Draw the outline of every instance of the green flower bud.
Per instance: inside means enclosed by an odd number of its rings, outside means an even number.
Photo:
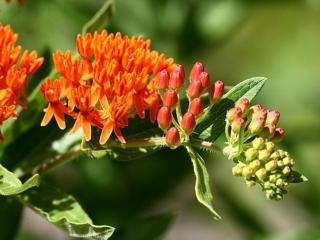
[[[277,179],[276,184],[276,186],[281,187],[285,186],[284,185],[284,180],[280,178],[281,179]]]
[[[275,195],[274,191],[270,189],[271,190],[266,190],[266,197],[269,199],[273,199],[274,195]]]
[[[247,166],[243,168],[242,175],[245,177],[250,177],[254,175],[254,169],[248,166]]]
[[[268,151],[273,152],[274,148],[275,148],[275,144],[272,142],[270,141],[265,143],[265,147]]]
[[[252,180],[246,180],[246,184],[248,187],[252,187],[256,185],[256,182]]]
[[[282,168],[284,166],[284,162],[282,160],[278,160],[277,163],[278,167]]]
[[[259,150],[264,148],[264,144],[265,142],[263,138],[259,137],[257,138],[255,138],[252,142],[253,147],[257,149],[259,149]]]
[[[286,166],[290,166],[294,164],[292,164],[293,161],[294,160],[288,157],[285,157],[282,161],[284,162],[282,163]]]
[[[266,189],[270,189],[271,187],[271,182],[267,181],[263,183],[263,188]]]
[[[280,158],[280,154],[279,151],[276,151],[272,153],[270,157],[272,159],[279,159]]]
[[[261,165],[261,162],[259,160],[255,160],[253,161],[249,164],[249,168],[250,166],[254,171],[258,170]]]
[[[243,127],[245,124],[245,120],[243,118],[239,117],[240,118],[235,119],[231,124],[232,131],[235,133],[238,133],[240,131],[241,127]]]
[[[258,170],[258,172],[257,170],[255,174],[260,181],[261,181],[265,180],[267,176],[267,172],[265,168],[262,168]]]
[[[246,161],[249,162],[257,158],[258,156],[258,150],[254,148],[249,148],[245,153]]]
[[[278,178],[279,177],[275,174],[273,174],[269,176],[269,181],[273,183],[275,183]]]
[[[271,154],[270,151],[269,151],[265,149],[264,150],[260,150],[259,153],[259,158],[258,156],[259,160],[263,161],[267,161],[269,158]]]
[[[291,171],[290,167],[286,166],[282,171],[283,174],[285,175],[289,175]]]
[[[232,174],[235,176],[242,176],[243,168],[244,167],[238,164],[232,168]]]
[[[265,167],[267,171],[272,171],[276,169],[277,167],[277,161],[276,160],[272,160],[270,161],[267,163],[266,163]]]

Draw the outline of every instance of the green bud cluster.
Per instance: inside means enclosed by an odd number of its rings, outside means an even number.
[[[264,109],[261,105],[250,106],[248,99],[240,99],[236,104],[234,108],[230,109],[227,113],[226,120],[226,129],[227,145],[224,149],[224,153],[229,159],[234,161],[236,164],[232,169],[232,175],[244,178],[247,185],[251,187],[256,185],[260,185],[265,193],[268,199],[281,200],[287,191],[289,183],[292,182],[294,171],[293,172],[294,161],[287,152],[276,148],[276,143],[283,138],[284,132],[282,128],[276,128],[279,118],[279,112]]]

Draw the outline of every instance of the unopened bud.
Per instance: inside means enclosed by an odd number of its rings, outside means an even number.
[[[174,127],[171,127],[167,132],[165,137],[166,141],[167,144],[172,148],[174,148],[178,146],[180,142],[180,135],[178,129]]]
[[[282,168],[284,166],[284,162],[282,160],[278,160],[277,163],[278,167]]]
[[[250,177],[254,175],[254,169],[248,166],[246,166],[245,168],[244,166],[242,173],[244,177]]]
[[[171,75],[170,79],[169,80],[169,87],[176,90],[179,90],[182,86],[184,82],[185,75],[184,70],[182,66],[178,64],[176,64],[173,69]]]
[[[276,128],[274,134],[273,138],[271,139],[276,142],[280,142],[283,138],[285,133],[284,129],[280,128]]]
[[[258,150],[254,148],[249,148],[245,153],[246,161],[249,162],[257,158],[258,156]]]
[[[279,177],[282,177],[278,175],[280,174],[272,174],[269,176],[269,180],[271,183],[275,183],[278,178],[279,180]]]
[[[258,172],[257,170],[255,174],[260,181],[261,181],[265,180],[267,176],[267,172],[266,169],[262,168],[258,170]]]
[[[246,113],[249,109],[250,107],[250,103],[248,99],[246,98],[242,98],[240,99],[236,102],[235,107],[239,107],[241,109],[242,113]]]
[[[258,170],[261,165],[261,162],[259,160],[255,160],[251,162],[250,161],[249,168],[250,166],[253,170],[254,168],[254,171]]]
[[[264,162],[268,160],[271,154],[270,151],[269,151],[265,149],[261,150],[259,152],[259,158],[258,156],[259,160],[260,160]]]
[[[238,133],[240,131],[241,127],[243,127],[245,124],[245,120],[242,118],[238,118],[231,123],[231,127],[233,132]]]
[[[167,70],[164,69],[159,72],[158,73],[156,76],[156,81],[157,87],[159,90],[163,90],[167,88],[169,84],[169,78],[170,78],[168,73]]]
[[[243,166],[241,166],[237,164],[237,165],[232,168],[232,174],[235,176],[242,176],[242,174]]]
[[[265,143],[265,147],[268,151],[273,152],[273,151],[275,148],[275,144],[272,142],[270,141]]]
[[[270,161],[267,163],[266,163],[265,167],[267,171],[272,171],[276,169],[278,165],[277,166],[277,161],[276,160],[272,160]]]
[[[192,113],[188,112],[184,114],[182,118],[181,125],[181,126],[187,134],[189,134],[193,131],[196,126],[196,122],[195,117]]]
[[[256,182],[252,180],[246,180],[246,184],[248,187],[252,187],[256,185]]]
[[[206,72],[205,71],[203,72],[199,75],[199,79],[202,85],[203,89],[209,88],[208,87],[210,84],[210,75]]]
[[[263,129],[264,125],[264,119],[262,118],[253,118],[250,123],[248,127],[249,130],[251,134],[256,134],[258,133]]]
[[[294,162],[293,159],[289,158],[290,157],[286,157],[282,160],[285,166],[289,166],[293,165]]]
[[[226,117],[229,122],[231,122],[240,117],[241,117],[242,113],[240,108],[236,107],[234,108],[232,108],[227,111],[227,113]]]
[[[276,151],[272,153],[270,157],[272,159],[279,159],[280,158],[280,154],[279,151]]]
[[[200,80],[200,75],[204,70],[204,65],[200,62],[196,62],[193,66],[191,71],[190,74],[190,82],[197,80]]]
[[[284,183],[283,179],[277,179],[276,184],[276,186],[281,187],[285,186],[284,185]]]
[[[271,184],[272,186],[271,182],[267,181],[263,183],[263,188],[266,189],[270,189],[272,187]]]
[[[288,166],[286,166],[282,171],[283,174],[285,175],[289,175],[291,171],[290,167]]]
[[[254,113],[263,109],[265,109],[261,106],[263,105],[258,104],[260,105],[255,105],[250,108],[253,112]]]
[[[169,109],[173,109],[177,106],[178,102],[178,96],[175,90],[171,89],[168,89],[165,93],[162,100],[163,100],[163,105],[169,108]]]
[[[211,100],[215,103],[219,101],[222,97],[224,93],[224,83],[220,80],[216,81],[212,86],[211,91]]]
[[[260,137],[256,137],[258,138],[255,138],[252,142],[253,147],[259,150],[263,149],[265,145],[264,143],[265,143],[264,139]]]
[[[160,108],[157,115],[157,121],[161,129],[165,130],[171,125],[172,117],[171,111],[170,111],[168,107],[167,107],[164,106]]]
[[[278,122],[280,117],[280,113],[277,111],[270,111],[270,109],[267,113],[266,124],[272,124],[277,125]]]
[[[193,114],[193,115],[197,117],[199,115],[203,112],[204,107],[202,102],[200,98],[194,98],[191,102],[189,106],[189,112]]]
[[[270,124],[266,125],[263,129],[261,133],[261,136],[266,137],[268,138],[273,136],[274,132],[275,132],[276,126],[275,124]]]
[[[202,90],[203,90],[201,82],[199,80],[196,80],[192,81],[189,85],[187,90],[187,94],[190,99],[192,99],[200,97]]]

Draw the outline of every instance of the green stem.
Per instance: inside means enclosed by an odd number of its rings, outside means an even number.
[[[178,92],[178,100],[179,98],[178,103],[176,109],[176,113],[178,122],[180,123],[182,119],[182,114],[180,100],[180,96]]]
[[[191,145],[196,147],[198,148],[210,150],[218,151],[222,152],[222,146],[219,145],[212,142],[192,138],[190,141],[190,143]]]

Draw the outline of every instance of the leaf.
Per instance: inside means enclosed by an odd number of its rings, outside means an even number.
[[[100,9],[84,26],[82,32],[84,34],[88,32],[93,32],[97,30],[101,30],[105,29],[108,25],[114,13],[115,9],[114,4],[114,0],[106,0],[104,4]]]
[[[37,174],[28,179],[24,184],[11,172],[9,171],[1,165],[0,166],[0,195],[8,196],[11,195],[15,195],[23,192],[33,187],[39,186],[40,182],[40,176]]]
[[[194,172],[196,177],[195,190],[196,196],[198,201],[210,210],[210,211],[213,215],[215,219],[221,219],[220,215],[214,210],[212,203],[213,197],[210,188],[209,180],[209,176],[203,158],[193,149],[189,146],[185,146],[189,154],[193,164]]]
[[[108,240],[116,228],[105,225],[97,226],[92,223],[92,221],[73,196],[67,194],[43,182],[40,187],[29,191],[20,195],[20,200],[35,211],[45,217],[50,222],[64,230],[69,236],[79,238],[88,238],[100,240]]]
[[[251,101],[258,93],[262,88],[266,82],[266,78],[262,77],[255,77],[243,81],[235,86],[230,91],[226,93],[221,101],[215,106],[213,108],[210,113],[207,114],[200,122],[195,130],[197,137],[204,140],[213,141],[217,139],[221,134],[224,130],[225,124],[225,117],[227,110],[234,106],[234,104],[238,99],[243,98],[247,98]]]
[[[296,183],[307,182],[308,180],[309,179],[300,173],[296,171],[292,171],[289,178],[289,182],[292,183]]]

